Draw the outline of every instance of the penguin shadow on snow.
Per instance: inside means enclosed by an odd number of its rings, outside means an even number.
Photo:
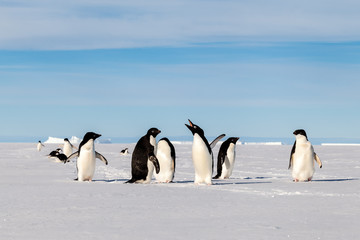
[[[338,179],[325,179],[311,180],[311,182],[337,182],[352,181],[357,181],[360,179],[358,178],[340,178]]]
[[[105,182],[109,183],[116,182],[122,182],[122,183],[127,181],[129,179],[98,179],[94,180],[91,181],[95,182]]]
[[[234,182],[218,181],[214,181],[212,185],[240,185],[257,184],[269,184],[273,182],[269,181],[260,181],[256,182],[254,181],[248,182],[244,181]]]

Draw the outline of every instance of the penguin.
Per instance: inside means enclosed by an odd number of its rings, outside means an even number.
[[[156,156],[159,162],[160,168],[160,172],[154,174],[157,181],[163,183],[169,183],[173,181],[175,170],[175,149],[173,145],[169,140],[168,138],[163,138],[158,141],[157,147]]]
[[[68,139],[69,138],[64,138],[64,143],[63,152],[68,158],[73,152],[73,147],[74,147]]]
[[[55,158],[57,158],[56,162],[65,162],[63,163],[69,162],[68,158],[65,154],[61,153],[57,153],[55,156]]]
[[[302,129],[298,129],[293,132],[296,138],[291,151],[288,169],[292,168],[292,177],[295,182],[304,181],[311,181],[315,170],[315,161],[317,162],[320,168],[322,168],[322,163],[319,157],[314,151],[312,144],[308,140],[306,132]]]
[[[237,137],[231,137],[221,144],[218,155],[217,170],[217,175],[212,179],[226,179],[230,177],[232,173],[234,167],[236,152],[235,150],[236,146],[236,142],[240,139]]]
[[[190,125],[185,124],[192,133],[193,135],[192,154],[192,158],[195,170],[195,177],[194,184],[200,184],[204,183],[208,185],[212,185],[213,161],[213,156],[212,149],[216,144],[219,140],[225,136],[225,133],[218,136],[210,145],[204,135],[204,131],[199,126],[194,124],[188,119]]]
[[[133,151],[131,163],[131,168],[132,178],[124,183],[150,183],[153,174],[154,166],[157,174],[160,172],[159,160],[156,157],[156,137],[161,131],[156,128],[150,128],[144,136],[140,138],[135,147]]]
[[[37,148],[38,151],[41,151],[42,147],[45,147],[44,143],[43,145],[41,141],[38,141]]]
[[[57,150],[51,151],[48,155],[47,154],[48,158],[56,157],[57,154],[61,153],[62,149],[60,148],[55,149]]]
[[[129,153],[128,148],[124,148],[126,149],[121,150],[120,154],[123,155],[128,155]]]
[[[102,135],[92,132],[87,132],[84,136],[82,141],[79,146],[78,150],[70,155],[64,163],[65,163],[74,157],[77,157],[77,161],[76,165],[78,178],[74,180],[83,181],[92,181],[95,170],[95,158],[99,159],[105,163],[105,165],[108,165],[108,162],[104,156],[99,153],[95,151],[94,140]]]
[[[49,159],[50,158],[55,158],[55,162],[63,162],[67,161],[67,157],[66,155],[62,153],[62,149],[61,148],[57,148],[57,149],[51,152],[47,155]]]

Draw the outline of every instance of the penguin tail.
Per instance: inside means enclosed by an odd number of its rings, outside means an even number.
[[[135,183],[136,180],[132,178],[132,179],[129,180],[125,182],[125,184],[130,183]]]
[[[217,179],[221,176],[218,174],[211,179]]]

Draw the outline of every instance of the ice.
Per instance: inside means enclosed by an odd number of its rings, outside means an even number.
[[[43,143],[52,144],[63,144],[64,142],[64,138],[51,137],[49,136],[47,140]],[[81,139],[75,136],[73,136],[68,140],[73,144],[79,144],[81,141]]]

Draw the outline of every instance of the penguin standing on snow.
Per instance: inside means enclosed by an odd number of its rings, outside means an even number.
[[[160,172],[154,174],[157,181],[163,183],[167,183],[172,182],[173,178],[174,178],[175,168],[175,149],[172,143],[170,142],[168,138],[161,138],[157,145],[157,151],[156,156],[159,162],[160,168]]]
[[[39,142],[38,140],[37,149],[39,151],[41,151],[42,147],[45,147],[40,140]]]
[[[298,129],[292,133],[297,137],[292,148],[290,157],[289,166],[292,170],[292,177],[295,182],[302,181],[311,181],[315,170],[315,161],[317,162],[320,168],[322,168],[322,164],[318,156],[314,151],[312,144],[308,140],[306,133],[303,129]]]
[[[108,162],[104,156],[99,153],[95,151],[94,142],[94,140],[101,136],[100,134],[97,134],[93,132],[87,132],[79,146],[79,149],[68,157],[68,161],[73,157],[78,157],[76,167],[77,165],[77,170],[78,178],[75,180],[82,181],[92,181],[95,170],[95,166],[96,164],[95,159],[97,158],[104,162],[108,166]]]
[[[190,125],[185,124],[192,133],[193,134],[192,155],[193,162],[195,170],[195,179],[194,183],[197,184],[206,183],[204,184],[210,185],[212,184],[213,162],[213,156],[212,149],[216,144],[219,140],[225,136],[225,134],[218,136],[210,145],[204,135],[204,131],[198,126],[194,124],[189,120]]]
[[[240,139],[237,137],[231,137],[221,144],[218,155],[217,170],[217,175],[212,179],[226,179],[230,177],[232,173],[234,166],[236,153],[235,149],[236,145],[236,142]]]
[[[131,164],[132,174],[132,178],[125,183],[150,183],[153,173],[155,166],[156,173],[160,173],[160,168],[158,160],[156,157],[156,137],[161,131],[156,128],[150,128],[145,136],[141,137],[137,143],[133,151]]]
[[[73,153],[73,149],[74,147],[68,139],[69,138],[65,138],[64,141],[63,153],[68,157]]]

